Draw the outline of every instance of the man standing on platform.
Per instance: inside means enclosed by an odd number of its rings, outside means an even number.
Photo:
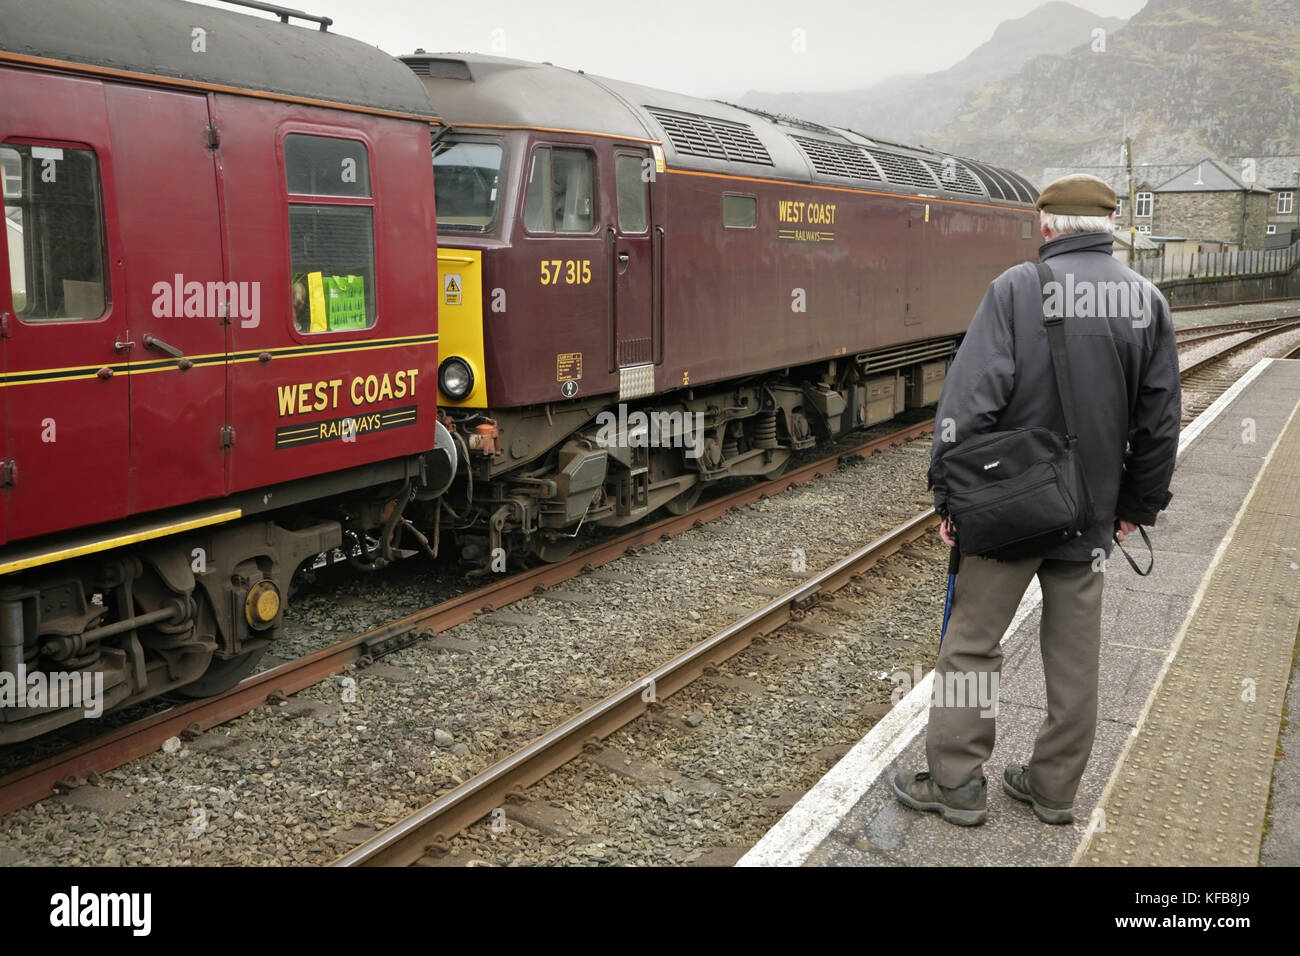
[[[1039,556],[1005,561],[964,554],[955,580],[951,615],[934,673],[934,691],[927,732],[928,772],[899,772],[892,782],[897,798],[909,808],[937,812],[956,825],[979,825],[987,817],[987,782],[982,768],[994,748],[996,703],[990,708],[984,690],[991,686],[995,702],[1002,655],[1000,642],[1032,578],[1038,577],[1043,595],[1040,640],[1046,683],[1047,711],[1028,763],[1006,767],[1002,787],[1047,823],[1072,823],[1074,798],[1092,748],[1096,728],[1103,569],[1113,541],[1154,522],[1169,501],[1181,416],[1181,396],[1176,343],[1167,302],[1154,287],[1111,255],[1116,194],[1102,179],[1074,174],[1050,183],[1040,195],[1041,261],[1049,266],[1060,289],[1070,377],[1075,384],[1079,451],[1095,508],[1093,525],[1078,537]],[[937,412],[932,461],[958,443],[982,433],[1037,426],[1065,432],[1044,322],[1044,287],[1033,263],[1009,269],[992,282],[947,375]],[[940,535],[951,548],[955,543],[952,522],[945,518]]]

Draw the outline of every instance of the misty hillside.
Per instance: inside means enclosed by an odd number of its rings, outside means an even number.
[[[1091,42],[1093,28],[1101,27],[1111,34],[1126,22],[1121,19],[1100,17],[1060,0],[1052,0],[1019,19],[1004,21],[995,29],[994,36],[953,67],[934,73],[893,76],[861,90],[826,93],[764,93],[751,90],[740,101],[744,105],[903,141],[915,141],[918,131],[941,129],[953,119],[968,95],[988,82],[1014,74],[1029,60],[1045,53],[1063,52]]]
[[[954,119],[934,134],[920,134],[926,143],[1010,166],[1038,181],[1045,166],[1119,163],[1124,133],[1134,136],[1134,160],[1143,163],[1190,162],[1205,155],[1242,156],[1300,152],[1300,2],[1290,0],[1151,0],[1125,27],[1109,36],[1106,53],[1093,53],[1088,47],[1034,58],[1015,74],[990,82],[965,101]]]

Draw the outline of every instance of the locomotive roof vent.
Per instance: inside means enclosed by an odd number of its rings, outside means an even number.
[[[473,79],[466,61],[447,58],[420,56],[402,57],[403,62],[417,75],[443,79],[471,80]]]
[[[769,153],[752,129],[746,125],[693,114],[682,113],[646,106],[647,111],[659,122],[675,151],[680,154],[722,160],[770,166],[774,165]]]
[[[940,183],[937,177],[916,158],[902,154],[876,149],[868,153],[885,174],[888,182],[892,184],[931,189],[940,188]]]
[[[792,135],[791,138],[808,158],[816,171],[825,175],[882,182],[886,180],[869,155],[862,148],[852,144]]]
[[[952,157],[943,157],[940,161],[922,160],[941,184],[944,189],[953,192],[983,197],[986,195],[985,190],[967,168]]]

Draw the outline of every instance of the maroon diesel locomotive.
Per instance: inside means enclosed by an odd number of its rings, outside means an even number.
[[[989,281],[1009,265],[1033,257],[1038,241],[1034,187],[1012,172],[954,156],[558,68],[487,56],[419,54],[402,58],[423,81],[446,126],[435,137],[434,160],[440,237],[440,405],[457,426],[464,476],[443,501],[455,516],[466,554],[486,560],[521,548],[546,558],[565,554],[580,524],[624,525],[660,508],[687,509],[707,483],[735,475],[775,475],[799,448],[938,400],[948,363]]]
[[[0,4],[0,140],[7,268],[0,269],[2,504],[0,508],[0,744],[21,740],[82,717],[176,689],[203,695],[235,682],[281,632],[291,576],[304,560],[341,546],[355,557],[390,554],[408,514],[451,481],[450,435],[436,420],[436,245],[429,139],[434,112],[425,90],[405,66],[367,45],[316,29],[170,0],[6,0]],[[96,698],[71,706],[56,692],[86,686]]]

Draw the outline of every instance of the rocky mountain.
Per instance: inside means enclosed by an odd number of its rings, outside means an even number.
[[[951,68],[928,74],[908,74],[891,77],[863,89],[828,93],[765,93],[751,90],[740,101],[744,105],[903,141],[915,141],[918,132],[936,130],[952,122],[967,96],[984,84],[1016,73],[1027,61],[1042,54],[1063,52],[1091,42],[1093,29],[1100,28],[1110,34],[1124,25],[1123,19],[1099,17],[1069,3],[1054,0],[1017,19],[1001,22],[990,39]]]
[[[1003,163],[1038,181],[1044,167],[1119,163],[1124,135],[1133,136],[1135,161],[1146,163],[1192,162],[1204,156],[1253,156],[1300,152],[1300,4],[1293,0],[1151,0],[1124,27],[1108,36],[1105,51],[1093,51],[1089,46],[1029,59],[1017,73],[987,83],[965,100],[953,119],[934,134],[921,136],[927,144]]]

